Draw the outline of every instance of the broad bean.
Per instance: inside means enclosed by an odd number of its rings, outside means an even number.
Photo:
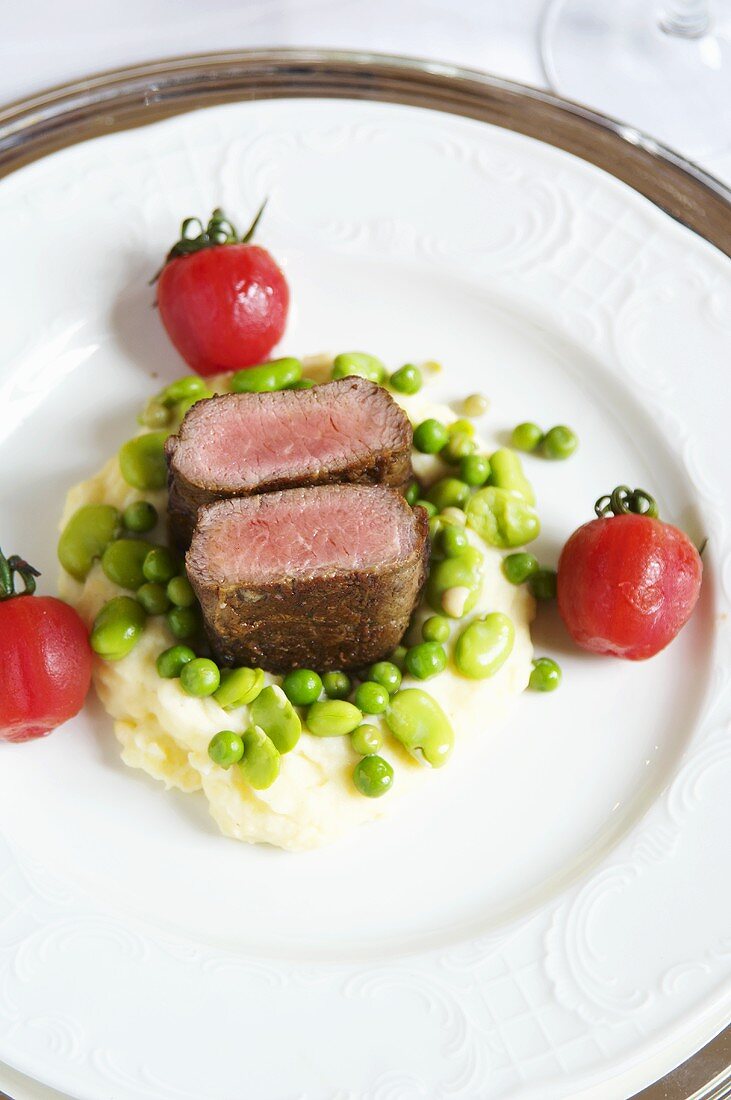
[[[107,660],[120,660],[129,654],[142,636],[146,620],[145,611],[136,600],[128,596],[120,596],[112,599],[103,606],[95,618],[90,639],[91,648],[100,656]]]
[[[145,583],[146,578],[143,569],[143,564],[152,547],[152,543],[141,539],[130,538],[115,540],[109,544],[102,555],[101,562],[102,568],[105,574],[110,580],[124,588],[136,591]]]
[[[298,742],[301,732],[301,721],[292,704],[279,685],[270,685],[262,690],[250,705],[250,713],[252,722],[266,733],[281,755],[292,750]]]
[[[499,612],[493,612],[468,624],[460,634],[455,644],[454,659],[458,670],[465,676],[471,679],[485,679],[494,675],[504,664],[512,652],[515,636],[514,624],[509,617]]]
[[[236,393],[249,392],[255,393],[277,391],[290,387],[302,379],[302,363],[298,359],[291,357],[285,357],[235,372],[231,380],[231,390]]]
[[[428,763],[435,767],[439,767],[446,763],[454,744],[454,734],[448,719],[435,699],[424,691],[416,688],[409,688],[395,695],[385,716],[385,721],[394,737],[413,755],[419,750]]]
[[[264,688],[265,682],[264,672],[260,669],[242,668],[221,670],[220,685],[213,695],[214,700],[225,710],[231,710],[252,703]]]
[[[315,702],[308,710],[306,720],[306,727],[314,736],[340,736],[351,733],[362,721],[362,712],[354,705],[346,700],[338,699],[330,699],[325,701]]]
[[[272,741],[260,727],[252,726],[245,731],[242,736],[244,748],[244,754],[238,765],[245,780],[251,787],[258,790],[270,787],[279,775],[281,764],[280,754]]]
[[[331,376],[333,380],[355,375],[368,379],[381,385],[386,379],[386,369],[381,360],[374,356],[363,352],[349,352],[340,354],[335,357]]]
[[[440,614],[446,613],[450,617],[456,617],[444,606],[443,599],[445,593],[454,588],[466,588],[468,593],[463,605],[461,614],[469,613],[475,605],[479,596],[482,581],[481,568],[483,557],[477,549],[470,546],[457,558],[447,558],[432,565],[426,588],[426,596],[431,609]]]
[[[121,518],[119,511],[111,505],[99,504],[87,504],[79,508],[69,519],[60,537],[58,545],[58,557],[62,566],[72,577],[81,582],[85,580],[95,559],[100,558],[111,541],[116,538],[120,530]]]
[[[530,505],[535,505],[535,494],[531,485],[524,472],[520,458],[516,452],[509,448],[502,448],[490,455],[491,484],[499,488],[513,491],[517,493]]]
[[[480,535],[486,543],[502,548],[524,545],[536,538],[540,531],[540,522],[534,509],[519,493],[493,486],[489,486],[476,492],[467,504],[466,511],[468,525]]]
[[[134,437],[121,447],[118,455],[121,474],[126,482],[134,488],[144,491],[163,489],[167,483],[167,466],[164,449],[168,433],[164,431],[152,431]]]

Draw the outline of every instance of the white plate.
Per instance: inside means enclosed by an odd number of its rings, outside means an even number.
[[[503,431],[525,418],[576,426],[582,448],[568,464],[529,463],[545,523],[538,554],[549,563],[599,495],[622,481],[654,490],[664,516],[708,542],[703,599],[693,620],[671,649],[645,665],[599,659],[574,651],[552,613],[542,613],[534,633],[538,651],[557,654],[565,672],[559,693],[519,699],[507,727],[454,758],[416,797],[335,847],[298,856],[220,839],[197,798],[171,793],[122,765],[109,722],[97,704],[45,742],[3,747],[0,782],[0,1059],[47,1084],[84,1098],[214,1100],[483,1098],[566,1098],[634,1067],[693,1026],[716,1026],[731,1014],[730,880],[728,876],[731,552],[723,514],[731,484],[725,383],[731,334],[731,264],[618,181],[554,148],[474,122],[392,105],[297,100],[219,107],[71,148],[15,173],[0,184],[0,213],[8,271],[0,304],[0,508],[3,545],[40,564],[46,591],[54,587],[56,521],[64,492],[125,439],[144,397],[182,368],[162,332],[147,284],[185,214],[205,214],[219,202],[243,223],[265,194],[271,199],[261,237],[285,266],[295,301],[283,353],[365,347],[394,362],[436,357],[446,368],[434,395],[449,398],[479,389],[492,397],[492,423]]]

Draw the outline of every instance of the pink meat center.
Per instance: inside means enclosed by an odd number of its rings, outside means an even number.
[[[393,445],[394,430],[398,428],[400,415],[389,400],[367,399],[360,393],[341,393],[337,401],[314,390],[307,393],[279,393],[219,402],[210,407],[202,406],[178,452],[176,464],[179,471],[195,484],[216,485],[225,491],[256,485],[272,478],[293,475],[300,477],[313,476],[325,468],[336,469]]]
[[[372,487],[328,486],[223,502],[210,508],[201,532],[205,538],[206,572],[216,581],[257,583],[283,575],[308,575],[344,570],[359,570],[391,563],[409,553],[415,541],[414,525],[402,501],[390,491]]]

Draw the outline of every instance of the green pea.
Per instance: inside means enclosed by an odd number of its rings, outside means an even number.
[[[530,422],[524,422],[517,425],[513,430],[511,438],[511,446],[518,450],[529,453],[534,451],[542,441],[543,437],[543,431],[537,424]]]
[[[458,435],[466,435],[471,438],[475,435],[476,430],[473,422],[465,418],[459,418],[448,425],[448,432],[450,436]]]
[[[562,460],[571,456],[578,447],[578,437],[570,428],[563,425],[559,425],[551,428],[542,439],[542,453],[546,458],[554,460]]]
[[[389,379],[390,386],[398,392],[408,395],[416,394],[422,387],[423,383],[423,377],[421,372],[418,367],[412,364],[406,364],[392,374]]]
[[[122,476],[127,483],[135,489],[146,491],[164,489],[167,483],[167,466],[164,449],[168,433],[164,431],[152,431],[135,437],[123,445],[119,452],[119,463]]]
[[[534,508],[525,501],[523,497],[509,490],[489,486],[475,492],[466,507],[467,524],[480,535],[486,543],[502,548],[524,545],[536,538],[540,531],[540,522]]]
[[[490,456],[491,482],[495,487],[516,492],[530,505],[535,505],[535,495],[532,487],[524,473],[521,461],[516,452],[508,448],[501,448]]]
[[[293,390],[301,390],[314,388],[316,384],[312,379],[303,377],[285,387],[286,389]]]
[[[429,534],[432,544],[434,544],[445,525],[445,523],[442,517],[438,515],[435,515],[430,517],[428,522]],[[434,548],[432,545],[432,555],[434,552]]]
[[[336,671],[323,674],[322,679],[323,688],[327,697],[331,699],[345,699],[350,694],[351,688],[351,681],[349,676],[343,672]]]
[[[154,506],[146,501],[137,501],[130,504],[123,512],[122,519],[124,526],[128,531],[135,533],[147,533],[154,528],[158,520],[158,513]]]
[[[411,688],[396,693],[385,716],[385,721],[394,737],[410,752],[415,753],[420,750],[427,762],[434,767],[442,766],[447,761],[454,744],[454,734],[448,719],[435,699],[421,689]]]
[[[318,699],[322,691],[322,679],[316,672],[304,669],[292,670],[285,676],[281,687],[290,702],[297,706],[309,706]]]
[[[234,669],[222,669],[220,676],[220,685],[214,693],[213,698],[224,710],[232,710],[251,703],[255,700],[265,686],[265,678],[263,670],[241,667]]]
[[[57,550],[60,563],[67,573],[80,582],[85,580],[93,564],[94,560],[101,557],[109,543],[116,538],[119,532],[121,518],[118,510],[110,505],[98,504],[87,504],[79,508],[69,519],[60,537]]]
[[[415,506],[421,507],[426,511],[429,518],[436,516],[438,511],[436,505],[429,501],[424,499],[418,499]]]
[[[556,690],[561,683],[562,675],[560,667],[556,661],[547,657],[540,657],[532,661],[532,669],[529,681],[529,688],[536,691],[549,692]]]
[[[333,736],[341,736],[352,732],[360,723],[362,719],[362,714],[358,707],[342,699],[332,699],[313,703],[307,713],[306,726],[313,735],[322,737]]]
[[[183,667],[196,658],[196,654],[190,647],[183,645],[175,645],[162,652],[158,657],[156,663],[157,671],[160,677],[172,679],[179,677]]]
[[[180,671],[180,685],[187,694],[196,697],[206,697],[212,695],[220,685],[220,671],[217,665],[211,659],[196,657],[193,661],[187,662]]]
[[[465,676],[472,679],[484,679],[492,676],[501,668],[512,652],[515,635],[514,626],[510,618],[498,611],[471,622],[460,634],[455,644],[454,659],[458,670]]]
[[[405,660],[406,670],[413,676],[422,680],[430,678],[442,672],[446,666],[447,656],[443,646],[434,642],[422,642],[410,648],[407,653]]]
[[[356,375],[368,379],[379,384],[384,383],[386,376],[386,369],[381,360],[374,356],[363,352],[350,352],[338,354],[335,358],[331,376],[334,380]]]
[[[398,667],[394,663],[386,661],[382,661],[376,663],[371,666],[368,672],[368,679],[380,685],[386,689],[389,694],[393,694],[399,689],[401,682],[401,673]]]
[[[166,622],[173,635],[177,638],[185,640],[194,637],[200,630],[202,625],[200,612],[197,607],[184,608],[174,607],[166,614]]]
[[[530,593],[538,600],[549,600],[556,597],[557,589],[557,575],[555,571],[550,569],[538,569],[528,578],[528,585]]]
[[[453,506],[448,506],[439,514],[445,525],[449,524],[458,526],[462,528],[466,527],[466,515],[463,509]]]
[[[253,725],[245,731],[242,737],[244,748],[244,755],[238,765],[245,780],[251,787],[258,790],[270,787],[279,775],[281,764],[280,754],[271,740],[264,731]]]
[[[487,481],[491,473],[490,463],[487,457],[483,455],[467,453],[460,461],[459,472],[461,480],[471,487],[478,488],[484,485]]]
[[[172,412],[160,401],[159,397],[154,397],[149,399],[142,411],[137,417],[137,421],[141,426],[153,429],[159,429],[170,425],[172,418]]]
[[[152,547],[148,541],[139,539],[128,538],[115,540],[108,545],[102,556],[101,563],[103,571],[110,580],[122,587],[136,591],[145,581],[143,564]]]
[[[422,625],[421,630],[422,637],[425,642],[429,642],[444,643],[449,639],[451,630],[449,619],[441,615],[435,615],[426,619]]]
[[[148,553],[144,558],[142,564],[143,579],[156,583],[166,584],[179,573],[179,562],[173,553],[165,547],[150,547],[148,543]]]
[[[242,737],[233,731],[223,730],[214,735],[208,745],[208,754],[212,761],[221,767],[227,769],[241,760],[244,754],[244,743]]]
[[[197,375],[188,375],[175,380],[162,390],[156,398],[162,405],[169,408],[185,400],[191,400],[195,401],[211,396],[211,391],[203,378]]]
[[[353,781],[358,791],[365,796],[371,798],[380,797],[393,787],[393,769],[389,763],[378,755],[367,755],[356,765],[353,775]]]
[[[426,495],[426,499],[435,505],[439,513],[448,507],[453,507],[465,508],[470,498],[470,487],[460,480],[449,476],[439,480],[431,486]]]
[[[146,582],[139,587],[136,594],[138,600],[146,612],[150,615],[159,615],[164,613],[170,608],[170,603],[164,586],[154,583]]]
[[[103,606],[95,618],[90,639],[91,649],[106,660],[120,660],[129,654],[142,636],[147,616],[140,604],[130,596],[120,596],[112,599]]]
[[[407,647],[403,645],[398,645],[393,651],[390,656],[392,661],[399,669],[401,671],[403,670],[405,657],[407,651]]]
[[[465,433],[452,433],[449,437],[448,441],[440,453],[440,457],[446,462],[452,465],[459,465],[464,458],[468,456],[473,455],[477,448],[475,441]]]
[[[439,613],[446,613],[450,618],[459,617],[470,612],[476,604],[482,583],[481,566],[484,557],[473,547],[469,547],[458,558],[448,558],[432,564],[426,588],[426,595],[430,608]],[[468,593],[459,616],[452,616],[442,600],[446,593],[455,588],[465,588]]]
[[[279,685],[271,685],[264,688],[250,705],[250,713],[252,722],[266,733],[281,755],[293,750],[299,740],[301,732],[301,721],[292,704]]]
[[[534,555],[526,552],[517,552],[507,555],[502,562],[502,570],[505,577],[511,584],[518,585],[523,583],[539,569],[539,564]]]
[[[420,491],[420,487],[418,482],[414,481],[413,480],[407,488],[404,495],[405,499],[409,505],[413,507],[419,499]]]
[[[367,681],[360,684],[355,691],[354,700],[355,706],[365,714],[381,714],[386,710],[389,700],[389,691],[377,682]]]
[[[483,415],[489,407],[489,401],[484,395],[477,393],[466,396],[463,402],[462,407],[464,414],[471,417],[478,417]]]
[[[178,607],[185,608],[193,606],[196,601],[195,593],[188,579],[185,575],[178,575],[170,579],[167,585],[167,595],[171,603]]]
[[[469,546],[469,539],[464,528],[452,524],[448,524],[441,530],[439,540],[441,550],[446,557],[459,557]]]
[[[367,756],[375,754],[379,752],[383,745],[383,735],[376,725],[364,724],[357,727],[350,736],[352,746],[355,752],[362,756]]]
[[[449,437],[447,429],[440,421],[430,418],[420,423],[414,431],[413,440],[415,448],[422,453],[435,454],[441,451],[448,441]]]
[[[238,393],[247,392],[268,392],[281,390],[299,381],[302,376],[302,363],[296,358],[288,357],[275,360],[238,371],[232,376],[231,383],[232,392]]]

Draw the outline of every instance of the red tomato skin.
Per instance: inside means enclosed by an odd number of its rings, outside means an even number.
[[[85,625],[74,609],[60,600],[51,597],[19,596],[0,602],[0,741],[20,742],[44,736],[81,709],[90,686],[92,666],[92,656]]]
[[[165,264],[158,281],[157,302],[162,321],[173,344],[192,369],[205,376],[228,370],[235,370],[263,362],[284,333],[289,305],[289,289],[283,273],[266,249],[250,244],[229,244],[206,248],[186,256],[176,257]]]
[[[670,643],[688,620],[698,599],[702,575],[702,563],[698,551],[684,532],[657,519],[635,514],[595,519],[582,526],[570,537],[561,554],[558,569],[557,594],[560,613],[572,638],[583,648],[598,654],[607,654],[632,660],[642,660],[653,656]]]

